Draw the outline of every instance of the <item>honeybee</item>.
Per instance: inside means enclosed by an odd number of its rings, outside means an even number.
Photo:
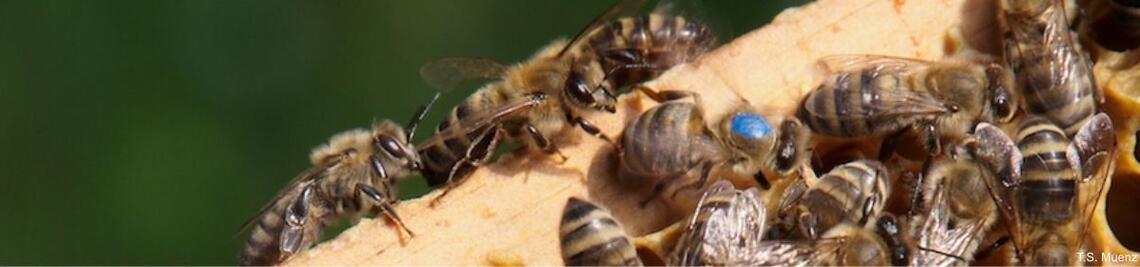
[[[816,133],[830,137],[851,138],[897,133],[909,128],[924,137],[927,151],[933,155],[941,150],[940,138],[961,139],[968,134],[966,129],[980,121],[995,121],[1005,122],[1011,120],[1017,108],[1009,90],[1012,79],[1006,69],[996,64],[987,64],[959,59],[949,59],[935,62],[916,59],[869,55],[827,56],[820,61],[831,75],[818,88],[807,94],[797,115]]]
[[[414,236],[414,232],[407,228],[393,207],[397,200],[396,180],[413,174],[422,166],[411,142],[416,128],[437,96],[423,106],[406,130],[391,120],[384,120],[373,125],[372,130],[354,129],[333,136],[328,143],[314,149],[310,156],[313,166],[296,177],[253,217],[243,225],[243,231],[257,221],[239,259],[240,265],[275,265],[308,248],[318,241],[324,229],[346,218],[354,222],[367,213],[380,212],[410,236]]]
[[[977,126],[975,138],[970,140],[972,153],[998,173],[997,178],[986,182],[992,197],[1004,217],[1009,221],[1008,228],[1017,252],[1017,260],[1023,265],[1078,265],[1079,261],[1076,253],[1085,249],[1084,242],[1097,203],[1104,192],[1107,177],[1111,171],[1116,146],[1112,123],[1107,115],[1100,113],[1092,117],[1070,140],[1061,129],[1049,121],[1041,118],[1031,118],[1022,125],[1016,139],[1016,143],[996,127],[985,123]]]
[[[1024,101],[1024,108],[1029,113],[1047,118],[1061,128],[1068,135],[1074,135],[1086,121],[1097,112],[1097,103],[1103,103],[1104,99],[1092,76],[1091,60],[1082,54],[1069,29],[1069,20],[1066,16],[1064,0],[1003,0],[999,2],[999,23],[1002,27],[1005,61],[1016,77],[1016,90]]]
[[[973,262],[973,256],[986,234],[998,218],[997,209],[986,187],[986,179],[993,179],[996,175],[976,162],[958,146],[950,157],[939,157],[931,160],[926,169],[923,181],[922,212],[918,212],[912,225],[916,249],[912,258],[911,264],[917,266],[963,266]]]
[[[566,266],[642,266],[632,242],[618,223],[612,217],[609,211],[583,200],[571,196],[564,209],[560,225],[560,239],[562,256]]]
[[[798,180],[784,192],[779,205],[781,212],[783,227],[798,229],[798,236],[810,239],[816,239],[829,229],[843,223],[850,223],[869,228],[877,223],[891,190],[888,171],[879,161],[867,160],[857,160],[836,167],[824,175],[815,180],[808,178]],[[793,229],[780,229],[787,232]]]
[[[754,250],[749,262],[741,265],[754,266],[881,266],[898,264],[896,260],[898,251],[909,251],[904,247],[894,247],[901,244],[890,243],[885,240],[901,240],[903,236],[883,236],[892,232],[888,230],[873,230],[846,222],[837,225],[823,234],[820,238],[811,240],[770,240],[761,242],[758,249]],[[889,222],[885,220],[878,225],[885,226],[881,223]]]
[[[1090,32],[1098,44],[1106,48],[1116,51],[1124,51],[1133,49],[1140,45],[1140,3],[1133,1],[1111,0],[1101,0],[1099,1],[1087,1],[1089,6],[1085,9],[1091,19],[1087,25],[1092,27]]]
[[[669,265],[674,266],[739,266],[748,264],[755,251],[759,249],[766,226],[766,210],[759,191],[755,187],[741,191],[735,189],[730,182],[722,180],[711,185],[701,198],[693,215],[689,218],[683,233],[669,258]]]
[[[645,2],[638,0],[622,0],[606,11],[569,42],[557,41],[541,50],[526,62],[510,67],[490,60],[453,58],[430,63],[421,69],[421,74],[430,84],[446,89],[468,79],[499,79],[480,89],[461,103],[439,124],[433,137],[419,147],[425,164],[423,174],[429,184],[435,187],[446,185],[445,191],[459,184],[474,168],[486,162],[502,139],[518,142],[526,149],[537,149],[566,158],[557,149],[551,139],[576,126],[597,137],[617,145],[582,114],[601,111],[615,113],[616,90],[646,81],[674,65],[689,61],[710,48],[715,40],[712,33],[702,24],[678,16],[652,15],[615,19],[625,13],[639,9]]]
[[[790,117],[779,122],[775,127],[745,103],[740,104],[720,119],[716,128],[711,128],[706,124],[703,109],[696,104],[676,99],[654,107],[642,113],[624,129],[620,154],[623,176],[649,178],[655,183],[652,195],[643,201],[642,206],[665,192],[672,204],[680,210],[689,211],[698,197],[677,197],[679,193],[691,190],[698,196],[712,176],[733,180],[744,179],[751,180],[755,174],[763,172],[774,172],[784,177],[793,171],[807,168],[809,133],[799,121]],[[695,102],[700,102],[694,93],[689,93]],[[686,93],[665,91],[679,96]]]

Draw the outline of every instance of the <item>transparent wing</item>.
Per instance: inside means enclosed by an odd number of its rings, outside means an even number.
[[[879,88],[872,90],[863,90],[862,86],[871,86],[863,83],[855,84],[849,84],[857,73],[839,73],[827,81],[816,90],[831,90],[831,95],[825,94],[819,91],[812,93],[811,98],[841,96],[852,98],[858,98],[859,104],[843,104],[831,103],[832,107],[817,106],[815,101],[805,102],[804,109],[811,117],[844,120],[854,120],[865,119],[885,121],[918,116],[942,114],[953,112],[948,104],[928,93],[912,90],[902,81],[890,88]],[[843,110],[834,112],[830,111],[835,108],[843,108]]]
[[[629,15],[636,12],[645,5],[646,0],[618,0],[615,4],[611,6],[597,17],[592,20],[589,24],[575,35],[558,54],[559,58],[563,55],[596,29],[618,18]]]
[[[938,187],[932,194],[928,204],[928,212],[918,222],[915,244],[918,249],[912,257],[912,263],[918,266],[965,266],[972,257],[973,252],[977,249],[978,243],[988,225],[995,218],[987,216],[982,220],[956,221],[952,222],[953,218],[950,212],[950,207],[942,187]]]
[[[1050,0],[1051,4],[1049,16],[1049,21],[1046,25],[1042,41],[1050,56],[1050,76],[1054,81],[1054,86],[1063,86],[1076,96],[1079,90],[1092,90],[1093,96],[1099,103],[1104,98],[1096,87],[1095,80],[1092,76],[1092,64],[1090,59],[1080,52],[1079,45],[1074,39],[1069,28],[1069,15],[1065,13],[1064,0]]]
[[[524,97],[516,98],[509,101],[492,110],[478,113],[465,115],[457,124],[452,125],[442,130],[438,130],[418,147],[423,148],[443,143],[445,141],[454,138],[463,138],[472,133],[484,131],[487,127],[500,121],[500,119],[508,115],[525,110],[540,104],[546,100],[546,96],[542,94],[535,94]]]
[[[909,75],[931,66],[934,62],[919,59],[880,55],[874,55],[859,54],[855,55],[832,55],[823,57],[818,61],[826,70],[832,73],[840,73],[866,70],[870,69],[876,74]]]
[[[739,265],[751,257],[753,252],[761,246],[766,226],[767,216],[759,191],[753,188],[741,192],[736,190],[729,182],[721,180],[710,187],[699,201],[695,214],[691,216],[686,228],[671,259],[673,265]]]
[[[420,72],[421,78],[430,85],[441,92],[446,92],[454,88],[463,82],[468,81],[486,79],[499,79],[509,66],[490,59],[478,58],[443,58],[426,64],[420,68]]]
[[[1079,155],[1079,165],[1073,166],[1080,166],[1081,182],[1080,186],[1081,204],[1080,214],[1086,218],[1082,226],[1082,231],[1087,233],[1097,204],[1105,192],[1106,181],[1114,168],[1113,158],[1115,158],[1116,142],[1113,123],[1105,113],[1099,113],[1092,118],[1073,136],[1073,144],[1070,149],[1069,153]]]
[[[335,160],[326,163],[311,167],[295,177],[283,188],[276,193],[274,197],[255,214],[244,222],[235,235],[235,237],[239,234],[245,231],[255,222],[267,212],[277,203],[283,199],[290,196],[304,188],[304,185],[312,181],[323,178],[326,174],[326,170],[340,161]]]
[[[835,258],[846,242],[846,238],[840,237],[836,238],[825,238],[809,241],[774,240],[763,242],[754,252],[748,262],[737,265],[758,266],[818,266],[829,265],[835,261]]]

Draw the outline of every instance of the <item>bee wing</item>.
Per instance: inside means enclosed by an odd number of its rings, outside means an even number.
[[[1069,26],[1068,19],[1065,9],[1063,0],[1052,0],[1052,11],[1049,16],[1050,22],[1045,25],[1042,42],[1044,47],[1048,49],[1049,56],[1053,58],[1046,63],[1052,64],[1049,70],[1055,86],[1090,86],[1095,99],[1102,104],[1104,97],[1095,84],[1095,80],[1092,76],[1092,61],[1078,49],[1079,45],[1073,38]]]
[[[419,71],[422,79],[434,88],[442,92],[446,92],[454,88],[463,82],[467,81],[485,79],[499,79],[508,68],[508,66],[495,60],[480,58],[443,58],[426,64],[421,67]]]
[[[804,110],[814,117],[849,120],[857,118],[880,121],[889,121],[916,116],[942,114],[952,112],[948,104],[932,95],[907,88],[884,88],[867,93],[859,92],[853,93],[847,91],[863,89],[855,86],[842,85],[838,83],[846,83],[853,73],[843,73],[826,82],[832,85],[821,85],[821,87],[834,88],[833,95],[838,95],[862,97],[862,105],[843,105],[847,107],[840,112],[827,112],[819,108],[805,108]]]
[[[338,163],[338,160],[314,166],[306,170],[292,179],[287,186],[278,191],[272,199],[266,204],[254,215],[244,222],[235,235],[239,234],[245,231],[255,222],[273,207],[277,203],[284,198],[290,196],[292,192],[302,190],[306,185],[312,181],[323,178],[328,168]]]
[[[542,94],[528,95],[530,96],[516,98],[509,101],[492,110],[487,111],[474,114],[467,115],[460,121],[456,125],[452,125],[442,130],[438,130],[418,147],[422,148],[440,144],[449,139],[463,137],[463,138],[472,133],[486,131],[488,126],[498,122],[503,117],[526,109],[542,103],[547,97]]]
[[[1110,118],[1104,113],[1099,113],[1091,118],[1074,136],[1073,143],[1068,152],[1069,156],[1076,155],[1078,160],[1074,166],[1079,166],[1081,177],[1081,214],[1087,217],[1085,222],[1091,222],[1097,202],[1104,193],[1106,182],[1114,164],[1112,160],[1115,156],[1116,142],[1113,124]],[[1087,223],[1083,223],[1084,231],[1088,231]]]
[[[963,222],[951,222],[950,208],[943,189],[940,185],[934,190],[928,203],[928,212],[919,220],[917,233],[916,244],[918,251],[913,255],[912,262],[918,266],[955,266],[967,264],[977,246],[977,242],[989,224],[993,221],[993,217],[986,216],[984,220],[971,220]]]
[[[831,73],[840,73],[856,71],[863,71],[869,69],[878,74],[887,74],[908,75],[924,69],[933,64],[933,62],[919,59],[898,57],[882,55],[874,55],[859,54],[855,55],[832,55],[823,57],[818,61],[825,69]]]
[[[578,43],[586,36],[597,28],[615,19],[637,11],[646,4],[646,0],[619,0],[597,17],[592,20],[589,24],[575,35],[558,54],[559,58],[563,55]]]
[[[761,244],[766,227],[767,216],[759,191],[754,188],[739,192],[727,181],[722,180],[714,184],[702,195],[695,212],[689,219],[675,251],[670,258],[670,265],[699,265],[712,264],[739,263],[751,257],[752,253]]]
[[[754,251],[748,261],[735,265],[762,266],[816,266],[829,265],[838,254],[840,250],[846,242],[846,238],[842,237],[834,238],[823,238],[815,240],[805,241],[781,240],[772,240],[763,242]]]

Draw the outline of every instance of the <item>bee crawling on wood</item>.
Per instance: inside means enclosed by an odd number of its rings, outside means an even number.
[[[438,98],[438,93],[430,102],[424,105],[406,129],[389,120],[384,120],[373,125],[371,130],[354,129],[333,136],[329,143],[316,148],[310,156],[313,166],[296,177],[253,217],[244,224],[243,229],[253,226],[250,237],[246,243],[239,260],[240,265],[277,265],[318,242],[324,229],[346,218],[354,222],[367,213],[379,212],[389,219],[410,236],[415,235],[404,223],[393,207],[398,200],[395,181],[400,178],[411,176],[423,166],[411,142],[416,128],[434,101]]]
[[[489,160],[501,141],[506,140],[520,143],[524,149],[540,150],[567,159],[557,148],[554,138],[575,127],[612,144],[618,145],[582,115],[595,112],[615,113],[617,90],[647,81],[673,66],[691,60],[710,48],[716,39],[705,25],[682,17],[657,14],[620,18],[624,14],[640,9],[645,0],[621,0],[604,12],[569,42],[557,41],[542,49],[526,62],[511,67],[487,59],[449,58],[426,64],[420,74],[437,88],[448,89],[467,79],[497,79],[474,93],[453,109],[438,126],[434,135],[419,148],[425,164],[423,174],[429,185],[446,188],[436,201],[465,179],[474,169]]]

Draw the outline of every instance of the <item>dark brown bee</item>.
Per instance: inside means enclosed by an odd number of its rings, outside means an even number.
[[[239,260],[240,265],[276,265],[318,242],[324,229],[344,219],[356,221],[367,213],[378,212],[394,222],[411,237],[415,235],[405,225],[393,207],[398,200],[395,183],[397,179],[413,175],[421,166],[420,159],[410,141],[419,122],[435,99],[422,107],[406,130],[388,119],[374,125],[370,131],[359,129],[347,131],[333,136],[328,144],[316,148],[310,156],[313,166],[296,177],[253,217],[245,223],[242,229],[254,226],[250,237],[246,243]]]
[[[1092,76],[1092,67],[1091,60],[1081,53],[1079,45],[1074,41],[1069,29],[1069,21],[1063,0],[1001,0],[999,4],[999,19],[1003,32],[1004,56],[1007,64],[1016,76],[1015,85],[1028,113],[1044,117],[1056,124],[1068,135],[1073,135],[1092,116],[1097,112],[1097,104],[1105,101]]]
[[[973,262],[973,256],[989,229],[998,219],[997,208],[989,194],[986,185],[986,179],[992,179],[996,176],[987,168],[974,161],[969,155],[960,149],[954,149],[955,153],[951,156],[945,156],[932,159],[925,171],[922,210],[917,212],[913,223],[914,243],[919,249],[914,252],[911,264],[918,266],[945,266],[966,265]]]
[[[560,239],[562,255],[566,266],[643,266],[642,261],[638,257],[632,242],[618,223],[614,220],[609,212],[586,201],[571,196],[565,207],[560,225]]]
[[[1024,123],[1016,139],[1016,144],[997,127],[987,124],[981,124],[977,127],[972,149],[975,155],[999,174],[997,179],[987,181],[992,197],[1005,218],[1009,221],[1008,228],[1016,249],[1019,263],[1029,265],[1079,265],[1078,251],[1086,251],[1083,242],[1088,233],[1094,210],[1104,190],[1108,174],[1112,167],[1116,144],[1112,122],[1107,115],[1102,113],[1094,116],[1084,125],[1070,141],[1061,129],[1047,120],[1039,118],[1031,118]]]
[[[710,186],[700,200],[695,212],[688,220],[685,230],[674,249],[669,259],[669,266],[738,266],[748,264],[760,246],[766,227],[766,210],[759,191],[755,188],[741,191],[735,189],[731,183],[722,180]]]
[[[1009,121],[1016,111],[1016,102],[1012,100],[1009,90],[1011,79],[1007,70],[996,64],[985,64],[956,59],[951,59],[934,62],[915,59],[866,55],[825,57],[821,62],[831,74],[827,80],[805,97],[798,115],[817,134],[840,138],[854,138],[897,133],[908,128],[925,137],[928,152],[935,155],[940,149],[940,138],[960,139],[966,137],[968,128],[980,121]]]
[[[871,160],[859,160],[838,166],[816,180],[809,177],[798,181],[786,190],[779,205],[784,227],[798,229],[798,236],[814,240],[836,225],[847,223],[863,226],[869,229],[876,223],[885,206],[890,190],[889,172],[881,163]],[[781,229],[787,231],[792,229]]]
[[[711,176],[737,181],[753,179],[754,175],[763,171],[783,176],[807,166],[809,136],[806,128],[794,118],[787,118],[774,127],[763,117],[743,103],[725,115],[713,129],[707,125],[702,108],[694,103],[674,99],[646,111],[628,125],[623,132],[621,156],[623,177],[650,178],[655,184],[653,194],[643,204],[663,193],[681,211],[692,210],[695,201]],[[692,197],[676,197],[684,191],[691,191]],[[693,97],[694,102],[699,102],[699,98]]]
[[[644,82],[672,66],[691,60],[711,47],[715,38],[703,24],[675,16],[652,15],[616,19],[622,14],[642,7],[644,0],[622,0],[606,11],[569,42],[557,41],[541,50],[527,62],[511,67],[490,60],[470,59],[447,59],[427,64],[420,72],[427,81],[439,88],[448,89],[464,80],[479,78],[500,80],[484,86],[457,106],[439,125],[434,136],[419,148],[426,166],[422,174],[433,187],[446,185],[450,188],[461,182],[475,167],[487,161],[499,142],[504,139],[521,143],[524,148],[541,150],[561,156],[551,139],[576,126],[597,137],[614,143],[589,121],[582,118],[582,114],[596,111],[615,112],[615,90]]]

